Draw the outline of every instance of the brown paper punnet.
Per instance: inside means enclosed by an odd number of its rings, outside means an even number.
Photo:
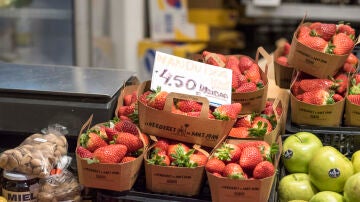
[[[154,143],[147,151],[144,157],[145,170],[146,178],[146,187],[148,191],[167,194],[171,194],[187,196],[194,196],[198,195],[201,189],[204,182],[205,172],[204,166],[194,167],[196,168],[190,168],[170,166],[166,166],[152,165],[147,163],[149,156],[148,152],[156,145]],[[205,151],[201,149],[201,152],[208,156],[210,155]],[[195,150],[199,149],[194,145]]]
[[[125,163],[117,164],[100,163],[88,164],[86,160],[83,159],[76,154],[77,167],[79,179],[80,184],[84,185],[86,187],[119,191],[127,191],[131,189],[135,182],[138,176],[139,171],[143,162],[144,153],[139,156],[133,161]],[[87,121],[82,127],[80,131],[79,136],[77,143],[78,147],[80,143],[80,137],[83,132],[85,128],[89,129],[93,117],[92,114]]]
[[[209,183],[211,194],[212,201],[216,202],[229,201],[240,201],[263,202],[268,201],[274,181],[276,174],[276,172],[273,176],[262,179],[256,179],[238,180],[218,177],[206,171],[206,173]],[[277,140],[279,147],[279,151],[276,156],[274,165],[276,170],[279,163],[282,145],[280,136]],[[232,143],[243,142],[243,140],[228,140],[232,142]]]
[[[289,89],[293,74],[294,68],[290,66],[284,66],[277,63],[276,59],[282,55],[284,47],[284,45],[282,42],[277,48],[274,53],[273,58],[274,56],[274,69],[275,81],[276,85],[280,87],[280,88]]]
[[[260,112],[265,108],[266,98],[267,100],[268,84],[268,67],[272,62],[272,57],[267,53],[263,47],[258,47],[256,54],[256,57],[254,62],[258,64],[259,59],[259,55],[260,55],[264,57],[266,61],[265,69],[263,70],[260,66],[260,70],[261,78],[264,82],[264,87],[258,90],[253,92],[241,93],[232,93],[232,102],[235,103],[241,103],[243,108],[242,109],[241,114],[247,114],[255,112]],[[240,57],[242,56],[241,54]]]
[[[325,126],[337,127],[341,125],[343,112],[345,103],[345,99],[336,103],[327,105],[320,105],[322,106],[310,104],[300,101],[291,93],[290,97],[291,111],[291,118],[292,122],[301,125]]]
[[[147,134],[190,143],[197,144],[204,146],[213,147],[225,136],[227,136],[233,125],[236,120],[229,120],[227,121],[211,119],[208,118],[209,108],[209,101],[204,97],[190,95],[170,92],[167,96],[164,108],[163,110],[158,110],[150,107],[141,102],[138,102],[139,120],[139,124],[141,131]],[[200,117],[192,117],[184,115],[174,114],[171,110],[174,98],[193,100],[202,103],[202,107]],[[150,81],[144,81],[138,89],[138,95],[141,95],[145,91],[150,89]]]
[[[310,48],[300,43],[297,39],[297,34],[300,27],[305,24],[304,22],[305,16],[301,22],[294,34],[292,40],[290,52],[288,58],[288,63],[296,69],[319,78],[327,78],[330,76],[334,76],[343,65],[347,58],[349,54],[343,55],[338,55],[323,53]],[[354,46],[360,43],[360,37],[358,37]]]
[[[345,107],[345,112],[344,116],[345,120],[344,121],[344,125],[349,126],[360,126],[360,106],[352,103],[349,101],[347,97],[346,96]]]

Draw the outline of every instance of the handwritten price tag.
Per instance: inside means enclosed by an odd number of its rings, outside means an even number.
[[[167,54],[157,51],[156,54],[153,69],[151,84],[151,89],[156,89],[159,85],[163,91],[180,93],[206,97],[209,101],[211,105],[231,104],[232,70],[215,66]]]

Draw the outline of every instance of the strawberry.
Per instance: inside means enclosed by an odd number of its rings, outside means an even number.
[[[182,143],[178,143],[176,144],[171,144],[169,145],[167,150],[167,154],[170,158],[171,163],[172,162],[175,160],[174,157],[176,155],[180,153],[177,151],[180,151],[183,153],[181,154],[187,154],[185,153],[189,152],[190,148],[186,145]]]
[[[206,171],[210,172],[211,173],[219,173],[221,176],[225,168],[225,163],[222,161],[216,158],[210,158],[207,162],[205,166]]]
[[[171,165],[179,167],[196,167],[198,166],[197,163],[192,163],[190,160],[190,156],[192,156],[193,155],[195,150],[193,149],[188,149],[186,152],[185,150],[182,146],[178,144],[175,148],[174,152],[169,155],[171,161]]]
[[[350,102],[356,105],[360,105],[360,94],[355,94],[357,95],[348,95],[347,97]]]
[[[138,136],[133,135],[133,134],[125,132],[119,132],[115,137],[115,143],[117,144],[121,144],[126,146],[129,153],[130,152],[134,152],[142,148],[143,147],[143,143]]]
[[[238,93],[242,93],[253,92],[258,90],[257,87],[257,85],[255,83],[251,82],[245,82],[247,83],[242,83],[236,90],[235,92]]]
[[[333,98],[332,97],[329,92],[325,91],[327,90],[319,89],[321,90],[318,90],[306,92],[302,95],[302,101],[309,104],[320,105],[333,104],[334,102]]]
[[[282,54],[283,56],[287,56],[290,52],[291,44],[289,42],[285,42],[284,47],[283,45],[283,50]]]
[[[123,101],[123,105],[126,106],[130,106],[132,103],[132,94],[126,94],[125,96],[124,94]]]
[[[244,74],[248,81],[251,82],[257,83],[261,80],[260,67],[259,68],[258,64],[254,63],[248,70],[244,72]]]
[[[298,41],[304,45],[310,48],[320,52],[324,52],[326,51],[328,46],[328,42],[323,39],[324,38],[313,36],[307,36],[305,37],[299,38]]]
[[[243,150],[245,148],[250,146],[257,147],[261,153],[263,158],[263,160],[270,161],[272,162],[273,161],[273,157],[275,156],[279,149],[279,146],[275,143],[274,143],[270,146],[267,142],[261,140],[255,141],[242,142],[236,145],[241,149],[239,150]]]
[[[120,121],[116,123],[115,122],[114,128],[116,131],[121,132],[125,132],[130,133],[137,136],[138,134],[139,136],[139,132],[137,126],[133,122],[126,120],[122,120],[124,121]]]
[[[360,73],[356,73],[358,74],[355,74],[353,79],[352,80],[352,85],[358,85],[360,82]]]
[[[135,105],[132,105],[128,106],[120,106],[118,110],[118,113],[117,113],[119,117],[122,116],[128,116],[133,113],[134,113],[135,109]]]
[[[240,149],[237,145],[229,143],[223,143],[220,147],[216,149],[213,156],[217,158],[225,163],[233,162],[237,162],[239,160],[241,153]]]
[[[329,79],[303,79],[302,81],[301,79],[299,86],[302,90],[302,91],[307,92],[316,90],[321,89],[325,90],[336,89],[338,86],[339,85]]]
[[[76,149],[76,154],[77,154],[82,158],[91,158],[93,157],[93,153],[88,150],[85,148],[81,146],[78,146]]]
[[[255,117],[252,123],[252,125],[249,131],[250,136],[257,137],[262,137],[267,134],[271,132],[272,130],[272,125],[269,120],[260,116],[256,116],[258,117]]]
[[[237,117],[240,113],[242,109],[242,107],[241,103],[231,103],[233,104],[229,104],[221,105],[214,110],[213,114],[217,120],[218,119],[223,120],[236,119]]]
[[[305,25],[302,25],[299,29],[297,36],[298,41],[299,40],[303,40],[301,39],[306,38],[309,36],[310,36],[311,29],[309,29],[311,28]]]
[[[190,160],[189,158],[190,162],[190,165],[193,165],[190,167],[196,167],[205,166],[207,162],[208,157],[201,153],[195,153],[189,156]]]
[[[164,138],[159,138],[157,142],[155,144],[154,149],[157,149],[161,151],[165,151],[167,152],[169,145],[169,140]]]
[[[147,104],[148,98],[148,96],[153,92],[151,91],[147,90],[149,91],[145,91],[144,94],[143,92],[139,98],[139,102],[144,103],[142,104]]]
[[[346,63],[349,63],[355,65],[358,63],[358,59],[357,56],[356,56],[352,53],[350,53],[347,58],[346,61]]]
[[[233,127],[235,128],[238,127],[251,127],[252,117],[252,115],[248,115],[244,116],[240,118],[238,118],[236,122],[235,122]]]
[[[100,135],[94,132],[90,132],[89,130],[89,132],[81,134],[80,141],[80,145],[87,149],[91,152],[93,152],[98,148],[103,147],[107,145],[108,145],[106,141],[99,136]]]
[[[281,56],[277,58],[276,61],[277,63],[283,66],[289,66],[288,62],[288,58],[284,56]]]
[[[340,94],[346,93],[344,92],[347,90],[348,80],[348,76],[344,73],[337,73],[339,74],[335,75],[335,78],[334,78],[338,85],[337,89],[336,87],[336,92]]]
[[[150,93],[147,97],[147,105],[151,107],[156,109],[163,110],[168,92],[164,91],[161,91],[161,87],[159,86],[154,92]]]
[[[123,159],[127,152],[127,148],[125,145],[117,144],[111,144],[99,148],[94,151],[94,162],[105,163],[119,163]]]
[[[294,81],[292,85],[291,86],[291,91],[294,96],[296,96],[302,94],[304,92],[300,87],[300,82],[302,81]]]
[[[230,163],[226,165],[223,172],[223,176],[232,179],[245,179],[244,173],[243,170],[239,164],[235,163]]]
[[[228,135],[231,137],[238,138],[245,138],[249,137],[249,127],[233,127],[230,131]]]
[[[355,43],[354,42],[349,36],[344,33],[339,33],[335,35],[332,40],[332,44],[334,45],[334,49],[329,52],[337,55],[340,55],[349,54],[352,50],[354,46]]]
[[[253,171],[253,178],[258,179],[262,179],[264,178],[273,176],[275,173],[275,168],[273,164],[271,162],[267,161],[263,161],[256,165],[256,166]]]
[[[263,158],[261,153],[258,148],[253,146],[248,146],[250,147],[247,147],[242,150],[239,162],[240,166],[246,171],[251,171],[255,168],[257,164],[263,161]]]
[[[351,64],[347,62],[345,62],[342,68],[343,71],[347,73],[355,73],[356,71],[356,65]]]
[[[313,34],[322,38],[327,41],[330,41],[333,36],[336,32],[337,27],[336,26],[335,24],[322,23],[316,22],[314,23],[313,23],[309,26],[312,30],[312,34]]]
[[[114,139],[114,136],[119,132],[117,131],[113,128],[107,126],[103,126],[105,130],[107,137],[108,141],[110,141]]]
[[[121,163],[125,163],[130,162],[136,160],[136,157],[130,156],[126,156],[119,162]]]
[[[170,160],[169,156],[167,156],[165,152],[162,151],[162,152],[156,149],[152,151],[151,158],[149,159],[147,159],[147,163],[154,165],[167,166],[171,165],[170,164]]]
[[[239,61],[238,57],[234,56],[228,56],[227,59],[227,61],[225,65],[225,68],[231,69],[233,72],[234,75],[234,72],[239,73],[241,73],[239,67],[240,59]]]
[[[241,72],[242,73],[243,73],[250,69],[250,68],[254,63],[254,61],[248,56],[243,56],[239,58],[239,65],[238,65]]]
[[[207,51],[203,51],[202,56],[205,63],[208,64],[216,66],[224,67],[227,59],[224,55],[220,54],[212,53]]]
[[[233,71],[232,74],[232,90],[234,90],[238,88],[241,84],[242,83],[240,79],[241,77],[241,79],[245,78],[246,81],[246,77],[245,76],[240,73],[242,72],[237,72]]]
[[[337,32],[340,33],[345,33],[346,35],[350,35],[355,36],[355,30],[348,24],[339,24],[337,27]]]
[[[179,100],[176,104],[177,108],[183,112],[196,112],[201,111],[202,105],[201,103],[191,100]]]
[[[342,100],[343,100],[343,96],[339,94],[334,94],[332,98],[334,99],[334,102],[338,102]]]

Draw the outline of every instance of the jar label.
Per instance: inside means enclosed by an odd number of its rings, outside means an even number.
[[[8,202],[35,202],[37,201],[35,193],[30,192],[17,192],[9,191],[5,189],[2,189],[2,196],[6,198]]]

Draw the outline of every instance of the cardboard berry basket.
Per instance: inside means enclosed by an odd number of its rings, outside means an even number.
[[[199,194],[205,179],[205,171],[204,166],[202,166],[191,168],[171,166],[167,166],[153,165],[146,162],[149,158],[151,149],[156,145],[152,144],[147,150],[144,156],[144,160],[146,181],[146,189],[151,192],[169,194],[174,195],[191,196],[195,196]],[[209,156],[208,152],[205,151],[198,147],[200,145],[194,145],[193,149],[200,151],[207,156]]]
[[[310,104],[300,101],[291,93],[290,94],[291,120],[294,123],[300,125],[327,126],[336,127],[340,126],[342,123],[343,112],[345,104],[345,99],[344,99],[333,104],[323,105],[316,105]]]
[[[279,45],[276,49],[273,56],[274,58],[274,69],[275,81],[276,85],[280,87],[280,88],[289,89],[292,78],[293,72],[294,72],[294,68],[291,66],[285,66],[280,64],[275,60],[282,55],[284,46]]]
[[[347,126],[355,126],[359,127],[360,125],[360,106],[352,103],[346,97],[345,100],[345,104],[344,121],[344,125]]]
[[[123,191],[129,191],[132,187],[137,179],[139,171],[141,167],[143,162],[144,152],[140,155],[133,161],[125,163],[109,164],[111,163],[98,163],[88,164],[86,160],[83,159],[76,154],[77,168],[78,173],[79,181],[83,186],[93,188],[110,190],[122,192]],[[77,143],[78,147],[80,144],[80,137],[84,130],[90,127],[93,115],[87,121],[82,127],[80,131],[79,136]],[[144,139],[141,138],[144,143],[144,151],[146,150],[147,144],[145,144]],[[91,127],[92,128],[102,124],[102,122]]]
[[[163,110],[154,109],[141,102],[138,102],[139,124],[141,131],[147,134],[152,135],[194,144],[197,144],[202,146],[213,147],[225,136],[227,136],[233,125],[236,119],[222,120],[210,119],[208,118],[209,108],[209,102],[207,98],[203,97],[171,92],[167,95],[164,108]],[[193,100],[202,103],[202,109],[199,117],[193,117],[171,113],[174,98]],[[150,81],[144,81],[138,89],[138,95],[140,95],[144,92],[150,89]]]
[[[258,64],[259,58],[260,55],[264,57],[266,61],[266,66],[265,64],[264,71],[260,66],[260,70],[261,78],[264,83],[264,87],[253,92],[241,93],[232,93],[232,102],[235,103],[241,103],[243,107],[241,113],[242,114],[247,114],[255,112],[260,112],[264,109],[267,97],[268,89],[268,67],[272,62],[272,58],[266,51],[263,47],[258,47],[256,54],[256,57],[254,63]],[[241,55],[238,56],[241,57]]]
[[[274,166],[275,168],[275,173],[273,176],[261,179],[249,179],[241,180],[233,179],[222,177],[218,177],[206,171],[207,176],[210,188],[212,201],[216,202],[229,201],[240,201],[263,202],[268,201],[274,181],[276,177],[281,153],[282,145],[281,137],[278,137],[277,142],[279,146],[279,150],[275,158]],[[225,140],[226,142],[233,143],[237,143],[246,141],[250,140],[235,140]]]
[[[343,65],[345,62],[349,54],[343,55],[328,54],[323,52],[317,51],[302,44],[297,40],[297,36],[299,29],[302,25],[309,24],[309,22],[305,23],[304,22],[305,17],[304,17],[295,32],[292,39],[290,52],[288,58],[288,63],[296,69],[319,78],[327,78],[330,76],[334,76]],[[357,37],[354,47],[360,43],[360,37]]]
[[[130,85],[124,86],[124,88],[122,89],[118,98],[117,105],[115,112],[115,116],[118,117],[118,111],[120,107],[124,106],[124,96],[130,94],[135,91],[137,91],[137,89],[139,86],[139,84],[133,84],[135,85]]]

